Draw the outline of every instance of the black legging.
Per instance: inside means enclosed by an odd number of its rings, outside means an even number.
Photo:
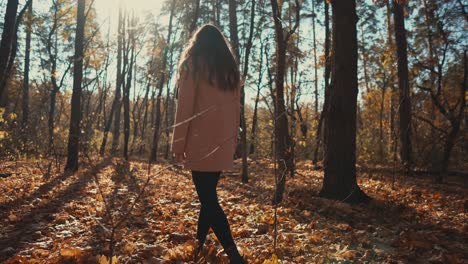
[[[201,207],[198,221],[197,234],[196,238],[203,244],[210,228],[211,227],[221,244],[225,250],[236,246],[231,233],[229,223],[223,210],[219,204],[216,188],[220,177],[220,172],[208,172],[192,171],[192,177],[201,205]]]

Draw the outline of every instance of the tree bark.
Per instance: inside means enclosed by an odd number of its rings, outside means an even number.
[[[404,4],[399,4],[397,0],[393,0],[394,26],[396,45],[397,43],[398,67],[399,99],[399,125],[400,147],[400,159],[406,171],[410,171],[412,163],[411,125],[411,108],[410,93],[408,69],[407,46],[404,12]]]
[[[326,123],[325,116],[325,112],[328,107],[329,91],[330,87],[329,83],[331,72],[331,61],[330,50],[331,42],[330,25],[330,21],[329,8],[330,4],[326,1],[324,1],[325,17],[325,43],[324,47],[325,59],[325,69],[324,71],[325,95],[323,107],[319,119],[316,136],[316,143],[313,156],[313,163],[315,168],[317,168],[319,149],[322,141],[322,133],[325,121]]]
[[[68,148],[67,162],[65,168],[66,171],[74,172],[78,170],[79,143],[80,133],[81,109],[81,95],[83,71],[84,43],[84,31],[86,19],[85,12],[86,0],[78,0],[77,17],[77,24],[75,42],[74,68],[73,89],[71,104],[71,115],[69,131]]]
[[[246,129],[245,108],[245,82],[248,76],[250,54],[253,42],[254,29],[255,17],[255,11],[256,1],[252,0],[251,5],[250,26],[249,35],[245,49],[244,63],[243,70],[243,81],[244,85],[242,85],[241,89],[240,108],[240,124],[242,130],[240,134],[240,144],[242,159],[242,182],[247,184],[248,180],[248,173],[247,150],[247,133]],[[229,3],[230,27],[231,39],[235,46],[237,60],[239,60],[239,47],[237,17],[237,9],[235,0],[230,0]]]
[[[135,39],[134,32],[135,22],[134,14],[131,20],[132,22],[128,24],[131,29],[129,35],[129,45],[131,45],[130,49],[131,49],[130,61],[126,84],[123,88],[123,97],[124,119],[124,142],[123,157],[127,160],[129,159],[128,152],[128,147],[130,136],[130,94],[131,86],[133,75],[133,70],[135,62]]]
[[[256,134],[258,119],[258,106],[260,98],[261,86],[263,75],[263,55],[264,45],[262,41],[261,42],[261,46],[259,54],[260,54],[260,59],[259,64],[257,84],[257,91],[255,99],[254,107],[254,111],[252,119],[252,123],[251,136],[249,154],[254,154],[255,150],[255,145]]]
[[[357,74],[357,62],[358,58],[357,47],[357,33],[356,26],[357,20],[355,0],[347,1],[332,1],[333,21],[333,55],[332,82],[330,91],[329,106],[326,112],[325,141],[324,178],[323,185],[320,196],[345,202],[364,202],[370,198],[359,188],[356,178],[356,120],[358,85]]]
[[[111,154],[113,155],[116,153],[119,141],[120,134],[121,100],[121,90],[124,86],[124,82],[125,64],[122,70],[122,57],[124,52],[125,38],[125,16],[127,16],[123,14],[122,6],[119,6],[119,15],[118,37],[117,72],[116,90],[115,99],[115,107],[114,112],[115,116],[114,121],[113,138],[111,148]]]
[[[199,16],[200,10],[200,0],[194,0],[194,1],[195,6],[192,20],[189,30],[190,35],[195,29],[196,29]]]
[[[161,124],[161,98],[164,85],[166,81],[166,73],[168,52],[169,48],[169,44],[171,40],[173,28],[173,20],[176,0],[173,0],[171,4],[170,18],[168,28],[168,33],[166,42],[166,46],[164,52],[161,70],[161,76],[159,82],[158,88],[159,90],[157,98],[156,109],[156,119],[154,132],[153,137],[153,142],[150,155],[150,162],[157,162],[157,154],[159,142],[159,135]],[[199,1],[198,4],[199,6]]]
[[[385,87],[382,87],[381,92],[380,110],[379,113],[379,159],[379,163],[382,164],[384,163],[384,135],[383,122],[383,118],[385,103]]]
[[[273,203],[277,204],[282,202],[284,192],[286,183],[286,172],[291,164],[289,152],[290,146],[290,141],[288,127],[288,122],[285,104],[284,93],[284,81],[286,69],[286,60],[287,42],[299,25],[299,14],[296,14],[296,23],[290,31],[285,34],[282,23],[281,14],[277,0],[271,0],[272,12],[274,23],[276,46],[276,92],[272,94],[274,105],[274,125],[275,127],[274,132],[276,137],[275,146],[275,156],[278,167],[276,174],[277,184],[275,193],[273,199]],[[296,12],[299,13],[299,4],[296,0]]]
[[[429,54],[430,80],[430,84],[435,85],[437,81],[436,66],[437,63],[434,55],[433,38],[432,40],[433,34],[431,28],[431,21],[433,17],[429,8],[426,0],[423,0],[425,19],[426,28],[427,32],[427,41]],[[434,126],[431,126],[430,130],[431,148],[431,165],[433,171],[437,171],[439,166],[438,167],[437,154],[437,146],[436,131]],[[436,115],[436,111],[435,106],[433,101],[431,99],[431,103],[429,117],[433,125],[435,123]],[[431,85],[430,89],[433,90],[433,88]]]
[[[315,5],[315,0],[312,0],[312,22],[313,40],[313,44],[314,64],[314,93],[315,105],[314,103],[315,111],[314,115],[318,115],[318,72],[317,53],[316,32],[316,23],[315,18],[316,20]]]
[[[22,114],[21,125],[24,130],[27,126],[29,115],[29,82],[30,60],[31,43],[32,25],[33,13],[32,4],[32,0],[28,8],[28,18],[26,26],[26,39],[25,54],[24,67],[22,97]]]
[[[18,0],[8,0],[7,6],[5,14],[3,27],[2,38],[0,44],[0,85],[0,102],[0,106],[6,105],[6,102],[4,102],[5,86],[3,84],[8,77],[7,66],[11,55],[12,47],[13,42],[15,37],[15,29],[17,14],[18,4]]]

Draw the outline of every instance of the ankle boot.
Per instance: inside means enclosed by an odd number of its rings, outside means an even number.
[[[225,250],[225,251],[229,258],[231,264],[245,264],[247,263],[244,258],[240,255],[236,246],[232,246]]]
[[[204,242],[202,242],[197,239],[195,242],[194,248],[193,251],[193,259],[195,262],[195,263],[201,259],[202,257],[202,253]]]

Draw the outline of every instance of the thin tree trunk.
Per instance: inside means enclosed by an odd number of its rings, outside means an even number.
[[[24,71],[23,78],[22,101],[22,113],[21,128],[26,129],[29,117],[29,82],[30,60],[31,43],[32,25],[33,13],[32,4],[32,0],[28,9],[28,18],[26,26],[26,41],[25,52]]]
[[[430,68],[431,69],[430,76],[430,84],[436,84],[437,75],[435,67],[436,63],[436,59],[434,55],[433,41],[432,40],[431,21],[432,16],[430,11],[426,0],[423,0],[423,3],[425,11],[425,19],[427,34],[428,32],[427,38],[429,54]],[[437,171],[439,167],[437,163],[438,163],[437,156],[437,144],[436,131],[433,125],[430,129],[431,147],[431,165],[433,171]],[[431,103],[429,117],[432,124],[434,124],[436,119],[436,108],[433,101],[431,99]],[[430,89],[432,90],[433,88],[431,85]]]
[[[366,90],[366,92],[368,92],[370,91],[369,80],[368,67],[367,63],[366,46],[364,35],[364,31],[361,24],[361,36],[362,54],[362,60],[363,64],[364,78]]]
[[[244,92],[245,85],[241,89],[241,94],[240,103],[241,107],[240,112],[240,122],[242,130],[240,136],[240,144],[242,159],[242,182],[247,184],[248,180],[248,173],[247,150],[246,129],[245,108],[245,90]],[[253,41],[254,28],[255,18],[255,9],[256,1],[252,0],[251,3],[250,27],[248,41],[245,49],[244,64],[243,68],[244,84],[246,80],[248,75],[250,54]],[[238,60],[240,60],[239,53],[239,47],[237,17],[237,8],[235,0],[230,0],[229,3],[230,28],[231,40],[235,47],[235,52]]]
[[[150,162],[157,162],[157,156],[159,141],[159,135],[161,124],[161,97],[164,85],[166,81],[166,72],[169,44],[171,40],[173,28],[173,20],[175,8],[176,1],[173,0],[171,4],[170,18],[169,22],[167,39],[166,44],[167,44],[164,51],[163,60],[161,70],[161,76],[159,80],[159,90],[157,98],[156,109],[156,119],[154,132],[153,137],[153,142],[150,155]],[[199,6],[199,0],[198,3]]]
[[[379,113],[379,163],[382,164],[384,163],[384,136],[383,121],[383,117],[385,102],[385,87],[382,87],[381,92],[380,112]]]
[[[113,155],[116,153],[119,141],[120,134],[121,100],[121,90],[125,84],[124,83],[125,64],[122,70],[122,56],[124,51],[125,41],[125,16],[127,15],[123,15],[122,5],[119,8],[119,14],[118,39],[117,72],[116,90],[115,99],[115,107],[114,112],[115,116],[114,121],[113,138],[111,148],[111,154]]]
[[[50,96],[50,102],[48,120],[48,125],[49,143],[48,141],[49,147],[49,151],[52,151],[54,147],[54,121],[56,102],[56,96],[58,92],[58,88],[53,87]]]
[[[130,136],[130,94],[131,86],[133,75],[133,70],[135,62],[135,38],[134,33],[135,21],[134,14],[131,20],[132,22],[128,24],[131,29],[129,35],[129,44],[131,47],[130,63],[128,67],[129,71],[128,70],[127,80],[123,90],[124,122],[124,146],[123,155],[126,161],[129,159],[128,152],[128,147]],[[130,17],[129,20],[130,22]]]
[[[171,91],[170,84],[171,79],[173,74],[172,70],[174,66],[174,59],[173,61],[174,53],[174,46],[172,43],[170,49],[169,64],[169,70],[170,68],[168,79],[167,77],[166,92],[166,101],[165,105],[166,109],[165,116],[165,124],[166,130],[165,128],[166,142],[167,140],[166,145],[164,156],[167,161],[170,157],[170,147],[171,143],[170,136],[170,128],[169,130],[170,125],[173,121],[171,117],[174,115],[174,111],[173,106],[174,106],[170,91]],[[177,33],[174,34],[177,35]]]
[[[80,109],[81,105],[81,98],[83,70],[84,44],[84,31],[86,19],[85,12],[86,0],[78,0],[77,17],[77,24],[75,42],[74,68],[73,89],[71,104],[72,107],[71,112],[70,126],[69,130],[68,149],[67,162],[65,168],[66,171],[71,171],[73,172],[78,170],[79,142],[81,113]]]
[[[316,24],[315,17],[316,19],[315,6],[315,0],[312,0],[312,16],[313,14],[312,21],[313,40],[313,44],[314,64],[314,87],[315,105],[314,103],[315,114],[318,115],[318,72],[317,53],[316,32]]]
[[[194,0],[195,7],[191,24],[189,30],[190,35],[196,28],[200,13],[200,0]]]
[[[411,110],[410,93],[408,69],[407,46],[404,12],[404,4],[399,4],[397,0],[393,0],[394,24],[395,34],[395,38],[397,46],[398,64],[399,99],[399,124],[400,146],[400,157],[402,164],[407,172],[409,172],[412,165],[412,158],[411,154],[412,150],[411,137]]]
[[[332,1],[333,19],[333,77],[330,92],[329,106],[326,114],[325,139],[324,180],[320,196],[345,202],[361,202],[369,199],[359,187],[356,178],[356,120],[358,85],[357,74],[357,63],[358,59],[356,22],[358,18],[356,14],[356,5],[355,0],[347,1]]]
[[[276,160],[278,167],[276,173],[277,185],[273,200],[274,205],[282,202],[282,201],[286,183],[286,173],[291,163],[289,151],[290,151],[290,140],[289,136],[287,115],[285,106],[284,91],[284,82],[286,67],[286,60],[287,42],[299,25],[299,14],[296,14],[296,23],[292,29],[285,34],[282,23],[281,16],[281,12],[279,8],[277,0],[271,0],[272,12],[274,22],[276,45],[276,93],[272,94],[275,107],[274,111],[275,125],[275,130],[274,132],[276,136],[275,148]],[[296,12],[299,13],[299,4],[296,0]]]
[[[397,104],[398,99],[396,98],[397,94],[395,87],[394,75],[394,55],[393,57],[394,49],[394,43],[393,39],[394,33],[391,16],[392,12],[390,2],[393,0],[386,0],[386,12],[387,34],[387,44],[390,54],[392,54],[391,59],[391,63],[389,69],[390,74],[389,77],[389,85],[391,90],[390,101],[390,133],[389,138],[391,139],[390,150],[393,154],[393,160],[396,161],[398,144],[396,127],[395,120],[396,112],[395,108]]]
[[[322,140],[322,132],[324,125],[325,121],[325,113],[328,107],[329,91],[330,87],[329,83],[331,72],[331,63],[330,50],[331,42],[330,37],[331,39],[330,28],[330,21],[329,8],[330,4],[326,1],[324,1],[325,15],[325,43],[324,47],[325,51],[325,68],[324,73],[325,91],[325,95],[323,107],[319,119],[316,136],[316,143],[313,156],[313,163],[315,168],[317,168],[319,150]]]
[[[260,98],[261,86],[263,75],[263,54],[264,46],[263,42],[261,42],[260,55],[259,67],[258,72],[259,73],[257,81],[257,91],[255,99],[254,107],[254,111],[252,119],[252,125],[251,134],[250,147],[249,154],[253,154],[255,151],[255,143],[258,118],[258,106]]]

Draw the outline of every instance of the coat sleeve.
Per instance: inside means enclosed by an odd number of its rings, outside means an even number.
[[[173,132],[172,144],[171,148],[173,153],[180,154],[184,153],[186,144],[188,129],[189,129],[190,121],[194,114],[195,86],[195,81],[191,75],[189,70],[186,69],[180,73],[180,77],[178,83],[178,87],[179,91],[178,96],[177,103],[175,120]]]

